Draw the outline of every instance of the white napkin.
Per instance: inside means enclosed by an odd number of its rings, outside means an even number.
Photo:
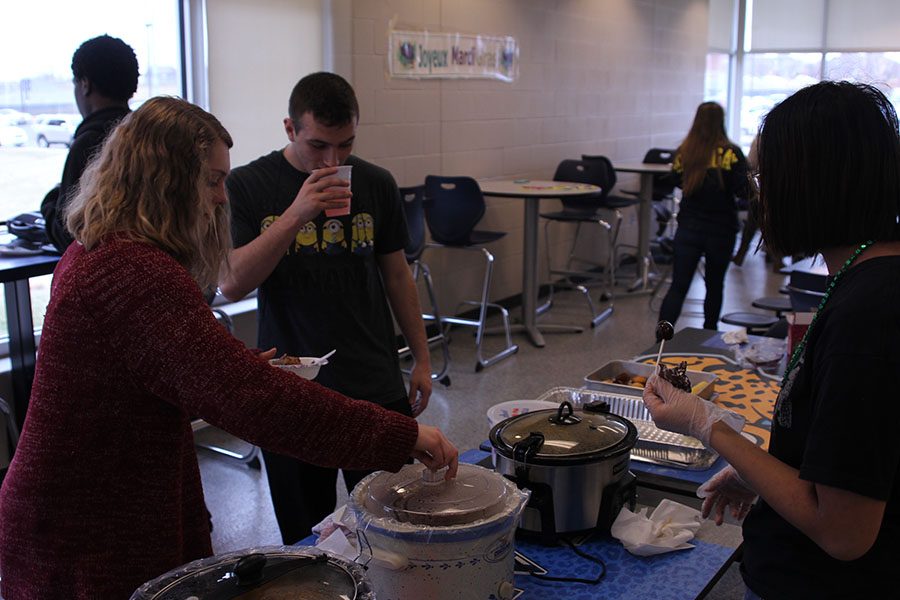
[[[312,528],[312,532],[318,536],[315,547],[346,558],[353,561],[359,554],[356,542],[356,525],[354,520],[347,510],[344,504]]]
[[[635,513],[623,507],[612,526],[611,531],[612,536],[619,540],[630,553],[640,556],[649,556],[679,550],[693,548],[692,544],[686,543],[694,538],[695,533],[701,525],[701,516],[700,511],[664,498],[650,516],[647,516],[648,507],[643,508]]]
[[[318,537],[314,547],[345,558],[350,561],[356,561],[364,565],[375,565],[394,570],[402,570],[408,566],[408,558],[381,548],[374,548],[364,540],[363,544],[364,550],[360,551],[356,519],[344,504],[311,529]]]
[[[747,343],[749,340],[746,328],[740,328],[735,330],[730,330],[722,334],[722,339],[725,343],[731,345]]]

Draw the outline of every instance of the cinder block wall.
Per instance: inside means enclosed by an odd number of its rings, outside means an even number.
[[[707,43],[708,2],[701,0],[333,0],[334,31],[345,30],[348,36],[334,35],[333,67],[352,81],[361,102],[361,120],[355,153],[391,170],[401,186],[421,183],[427,174],[468,175],[477,178],[529,177],[550,179],[559,161],[585,153],[605,154],[615,161],[640,160],[648,147],[674,147],[685,134],[702,95]],[[520,49],[520,76],[514,84],[481,80],[390,80],[387,68],[388,33],[392,24],[399,28],[516,36]],[[521,291],[523,206],[519,200],[490,199],[482,228],[507,231],[508,236],[491,247],[497,258],[492,298],[506,298]],[[428,251],[425,258],[433,270],[443,311],[452,313],[458,301],[478,296],[482,266],[476,255]],[[560,261],[571,240],[571,229],[553,229],[553,256]],[[628,212],[622,242],[636,240],[636,212]],[[546,280],[543,231],[540,254],[542,281]],[[624,175],[619,182],[636,189],[637,180]],[[591,249],[602,260],[603,243],[595,243]],[[553,209],[554,201],[544,201],[543,209]]]

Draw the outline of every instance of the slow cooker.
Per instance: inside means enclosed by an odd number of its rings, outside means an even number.
[[[169,572],[143,585],[132,595],[131,600],[218,600],[223,599],[258,600],[339,600],[374,600],[375,596],[361,566],[314,548],[298,546],[271,546],[244,550],[197,560]]]
[[[529,495],[497,473],[474,465],[460,464],[457,477],[444,481],[442,472],[433,473],[419,465],[406,465],[397,473],[377,472],[360,481],[351,494],[348,506],[355,518],[360,555],[358,561],[364,564],[378,600],[430,600],[487,599],[508,600],[514,596],[514,537],[517,523]]]
[[[497,424],[490,432],[490,441],[495,451],[495,469],[523,489],[530,490],[531,496],[521,518],[521,531],[536,534],[551,543],[557,536],[590,530],[608,531],[623,504],[635,505],[635,476],[629,472],[630,453],[638,437],[636,427],[629,420],[609,412],[609,405],[604,402],[589,403],[576,410],[569,401],[563,401],[557,409],[533,411],[507,419]]]

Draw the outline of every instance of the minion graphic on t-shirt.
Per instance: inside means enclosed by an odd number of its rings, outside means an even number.
[[[316,226],[312,220],[301,226],[295,238],[295,251],[302,255],[311,255],[318,253],[318,240]]]
[[[321,247],[323,252],[329,255],[336,255],[343,254],[347,249],[343,225],[339,219],[328,219],[323,226]]]
[[[367,213],[358,213],[352,217],[351,226],[352,239],[351,244],[351,250],[354,254],[361,255],[366,255],[371,254],[374,248],[374,220],[371,214]]]

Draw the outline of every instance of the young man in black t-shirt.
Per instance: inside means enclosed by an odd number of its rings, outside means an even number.
[[[337,352],[320,371],[316,381],[349,396],[370,401],[414,417],[426,408],[431,392],[430,358],[418,297],[404,254],[407,233],[401,198],[395,181],[388,171],[351,155],[357,129],[359,108],[351,85],[332,73],[315,73],[301,79],[292,92],[284,125],[289,144],[233,171],[227,180],[235,249],[229,257],[230,267],[219,286],[226,297],[235,301],[258,287],[259,348],[276,348],[279,354],[320,356],[335,348]],[[337,470],[320,468],[264,451],[273,504],[284,542],[291,545],[309,534],[312,527],[335,509]],[[391,311],[416,359],[407,392],[401,375]],[[348,181],[337,177],[337,166],[352,165],[352,193]],[[349,490],[365,473],[343,472]],[[344,207],[350,201],[350,214],[331,216],[325,214]]]

